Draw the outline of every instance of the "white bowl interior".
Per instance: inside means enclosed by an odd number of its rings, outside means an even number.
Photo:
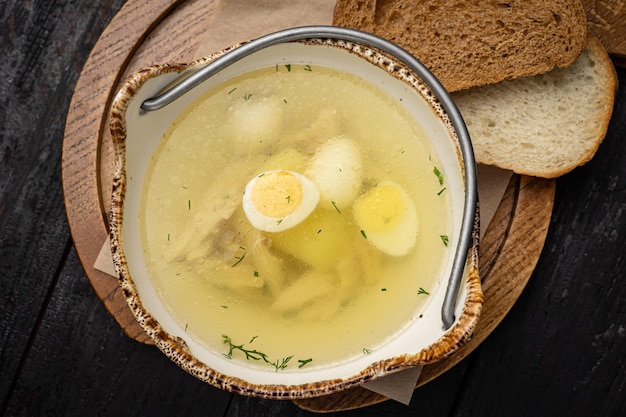
[[[169,334],[184,339],[194,356],[214,370],[256,384],[300,384],[355,375],[372,363],[388,358],[415,353],[436,342],[445,332],[441,317],[441,309],[453,261],[452,250],[438,285],[423,308],[421,320],[413,320],[385,345],[368,355],[338,363],[329,368],[315,368],[276,372],[272,369],[251,368],[238,361],[226,360],[221,353],[209,350],[190,337],[171,316],[154,289],[145,267],[141,246],[138,220],[142,185],[150,157],[165,131],[181,110],[214,85],[239,74],[259,67],[298,63],[327,66],[354,73],[374,83],[401,100],[432,140],[444,170],[452,206],[452,232],[450,236],[450,247],[455,248],[459,238],[464,207],[464,177],[458,149],[445,124],[423,97],[415,89],[360,57],[343,49],[324,45],[310,45],[298,42],[274,45],[252,54],[230,66],[162,109],[141,114],[139,109],[142,102],[152,97],[179,77],[180,73],[168,73],[150,79],[142,86],[130,103],[126,112],[127,132],[126,154],[127,186],[124,202],[124,221],[122,231],[123,247],[129,270],[144,307]],[[465,296],[465,286],[461,285],[456,317],[460,314]],[[198,67],[192,67],[185,72],[195,71]]]

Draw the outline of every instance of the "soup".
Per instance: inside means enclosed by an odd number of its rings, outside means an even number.
[[[445,257],[451,256],[446,239],[451,228],[451,210],[446,188],[446,177],[422,129],[402,107],[400,102],[366,80],[331,68],[305,65],[279,65],[245,73],[215,87],[180,114],[161,140],[149,163],[140,203],[140,236],[147,268],[161,299],[180,326],[192,337],[231,360],[249,361],[251,366],[269,366],[285,372],[300,372],[313,367],[369,354],[382,345],[389,336],[388,328],[399,328],[416,319],[442,277]]]

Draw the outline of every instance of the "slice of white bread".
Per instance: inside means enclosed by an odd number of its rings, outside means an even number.
[[[586,17],[581,0],[343,0],[338,0],[334,10],[333,25],[357,29],[372,33],[397,43],[422,61],[441,82],[448,91],[456,91],[470,87],[494,83],[507,79],[544,73],[553,69],[570,65],[584,49],[587,39],[587,26]]]
[[[524,77],[453,93],[452,96],[466,122],[472,141],[477,162],[482,164],[493,165],[522,174],[550,178],[557,177],[590,160],[605,136],[612,112],[617,85],[617,79],[615,69],[607,53],[598,40],[590,36],[585,50],[572,65],[566,68],[558,68],[544,74],[530,77]]]

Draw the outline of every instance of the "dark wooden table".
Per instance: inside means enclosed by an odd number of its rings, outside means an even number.
[[[75,83],[91,48],[124,0],[25,1],[0,0],[0,415],[15,416],[311,416],[291,402],[268,401],[234,395],[201,383],[173,364],[155,348],[127,338],[93,292],[74,251],[64,209],[60,166],[65,119]],[[592,162],[557,180],[555,207],[545,247],[530,282],[508,316],[477,350],[444,375],[415,391],[409,406],[390,401],[358,410],[335,413],[348,416],[626,416],[626,142],[626,69],[617,69],[621,85],[607,138]]]

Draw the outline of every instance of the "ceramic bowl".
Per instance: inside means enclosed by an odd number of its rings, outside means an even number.
[[[168,64],[151,66],[131,76],[123,85],[113,102],[110,123],[115,152],[115,168],[110,226],[113,258],[123,293],[136,319],[162,352],[182,368],[199,379],[222,389],[250,396],[278,399],[308,398],[337,392],[409,367],[432,363],[452,354],[471,337],[482,307],[482,295],[477,266],[478,237],[476,171],[469,136],[459,113],[443,87],[421,63],[396,45],[372,35],[352,30],[321,26],[289,29],[229,48],[189,64]],[[437,286],[431,290],[428,303],[401,327],[385,329],[389,335],[383,344],[371,352],[324,366],[291,367],[283,370],[259,366],[248,361],[227,359],[224,351],[216,351],[205,346],[187,332],[184,325],[172,317],[162,296],[158,294],[147,271],[139,238],[140,196],[148,162],[165,131],[179,113],[209,88],[236,75],[260,67],[297,63],[336,68],[365,78],[399,99],[424,128],[437,152],[447,176],[447,187],[452,207],[452,232],[449,237],[450,252]]]

